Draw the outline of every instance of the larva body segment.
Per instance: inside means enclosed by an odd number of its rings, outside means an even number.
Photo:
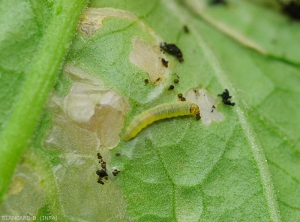
[[[184,101],[186,102],[179,102],[162,104],[152,108],[144,112],[139,115],[130,123],[125,132],[124,139],[125,140],[129,140],[133,138],[144,128],[155,121],[162,119],[174,117],[179,116],[189,115],[196,114],[198,120],[200,116],[200,111],[198,106],[195,104],[190,102]]]

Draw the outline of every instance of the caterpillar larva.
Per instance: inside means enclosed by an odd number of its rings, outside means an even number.
[[[187,101],[183,102],[179,102],[162,104],[152,108],[144,112],[139,115],[130,123],[125,132],[124,138],[125,140],[129,140],[133,138],[144,128],[155,121],[166,118],[169,118],[179,116],[189,115],[196,114],[196,118],[200,120],[200,111],[199,107],[195,104]]]

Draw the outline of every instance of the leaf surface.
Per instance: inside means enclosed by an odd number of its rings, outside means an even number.
[[[10,214],[11,209],[20,209],[18,214],[48,215],[74,221],[78,220],[95,221],[101,219],[109,221],[296,221],[300,219],[299,183],[300,177],[298,167],[300,163],[299,146],[299,110],[300,56],[296,38],[299,34],[300,23],[289,19],[278,10],[248,1],[229,1],[227,5],[210,5],[203,1],[106,1],[96,0],[91,2],[86,13],[82,16],[61,76],[48,100],[45,113],[29,148],[23,155],[23,160],[17,169],[6,198],[0,208],[1,214]],[[161,120],[146,127],[132,140],[125,142],[122,138],[126,128],[136,115],[159,104],[175,102],[179,93],[186,94],[189,90],[205,88],[210,95],[216,96],[228,88],[235,106],[223,105],[219,96],[218,111],[224,114],[225,118],[221,123],[213,122],[208,126],[190,116]],[[7,70],[6,78],[1,83],[11,99],[1,102],[1,112],[7,113],[14,109],[14,95],[23,79],[17,75],[19,67],[1,65],[1,70]],[[180,63],[176,58],[159,50],[159,42],[175,43],[182,50],[184,62]],[[96,170],[101,168],[96,156],[97,151],[101,153],[107,165],[108,180],[103,179],[104,185],[97,184]],[[28,209],[22,212],[18,204],[33,189],[34,195],[42,197],[39,202],[29,201]],[[34,27],[45,27],[43,15],[31,5],[33,17],[40,18]],[[161,56],[169,62],[167,68],[160,63]],[[116,177],[111,173],[116,169],[121,171]],[[7,43],[10,50],[16,45]],[[169,90],[169,85],[175,85],[174,90]],[[31,55],[25,48],[24,55]],[[30,24],[22,17],[24,24]],[[174,79],[179,79],[179,83],[174,83]],[[6,119],[1,119],[2,126]],[[23,175],[28,175],[29,181]],[[280,29],[284,25],[284,32]]]

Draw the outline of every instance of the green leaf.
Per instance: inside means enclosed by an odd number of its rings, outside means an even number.
[[[23,155],[0,209],[1,215],[28,215],[50,220],[123,221],[300,221],[299,126],[300,114],[299,110],[300,56],[297,40],[300,28],[300,21],[292,21],[277,8],[269,7],[249,1],[230,1],[225,5],[211,5],[204,1],[142,1],[94,0],[81,18],[62,72],[48,100],[42,119],[28,148]],[[208,96],[213,96],[219,99],[218,107],[210,112],[210,107],[200,106],[202,117],[201,122],[190,116],[161,120],[149,125],[130,141],[124,141],[123,136],[126,128],[135,116],[156,105],[178,101],[179,92],[189,99],[187,92],[205,87]],[[4,77],[0,84],[6,91],[1,96],[7,96],[8,100],[1,100],[3,135],[12,128],[5,122],[8,117],[15,118],[23,91],[21,85],[30,80],[16,74],[31,70],[20,58],[20,67],[1,62]],[[39,61],[43,56],[33,57],[31,51],[38,55],[51,25],[47,26],[46,19],[56,17],[45,10],[37,10],[40,6],[27,2],[31,10],[20,6],[24,15],[27,9],[33,14],[29,17],[20,16],[21,28],[33,26],[32,36],[36,35],[35,43],[24,37],[20,53],[30,61]],[[159,42],[175,43],[182,50],[184,62],[180,63],[177,58],[159,51]],[[7,50],[0,56],[10,62],[9,55],[16,60],[13,37],[5,38]],[[100,152],[106,164],[108,179],[102,178],[104,185],[98,183],[95,171],[104,167],[96,152]],[[236,106],[225,106],[217,95],[222,93],[227,88]],[[222,122],[205,123],[205,116],[217,115],[217,111],[226,116]],[[40,114],[31,103],[26,110],[33,112],[36,120]],[[167,68],[160,62],[163,56],[169,62]],[[66,16],[76,25],[76,17]],[[49,2],[47,7],[60,11]],[[62,53],[55,64],[62,62]],[[19,157],[19,152],[12,157],[16,161]],[[62,35],[62,29],[57,29],[57,35]],[[114,170],[120,171],[117,176],[112,175]],[[45,100],[47,93],[45,89],[42,94]],[[54,41],[52,46],[57,47],[59,43]],[[170,85],[176,86],[173,90],[169,90]],[[26,130],[27,138],[32,133]],[[14,169],[9,164],[5,169]],[[174,83],[174,79],[179,79],[179,83]],[[31,82],[27,87],[34,88]],[[34,16],[36,24],[31,23]],[[43,104],[41,98],[37,104]]]
[[[0,139],[1,146],[0,167],[1,171],[0,188],[0,199],[2,199],[13,173],[15,167],[19,160],[23,150],[31,136],[42,111],[45,102],[49,93],[55,82],[57,73],[69,43],[73,35],[77,19],[86,3],[87,2],[82,0],[74,1],[62,1],[47,5],[42,3],[40,4],[15,0],[17,1],[1,2],[1,46],[1,83],[3,84],[2,91],[1,110],[3,110],[3,115],[1,119],[1,123],[3,128]]]

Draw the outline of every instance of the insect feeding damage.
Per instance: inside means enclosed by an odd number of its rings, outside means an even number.
[[[61,204],[66,215],[76,218],[88,218],[92,221],[96,221],[100,218],[119,218],[111,220],[121,220],[126,221],[126,215],[127,206],[123,194],[117,184],[113,182],[115,178],[111,173],[114,169],[104,162],[110,163],[111,155],[110,149],[116,146],[120,140],[120,132],[123,128],[124,124],[124,117],[130,109],[129,105],[126,99],[115,91],[105,86],[102,82],[99,73],[89,73],[71,63],[67,63],[64,67],[63,71],[64,81],[68,82],[69,88],[64,89],[64,94],[53,91],[47,103],[47,108],[52,117],[51,127],[48,131],[42,144],[43,148],[59,154],[55,157],[58,161],[51,167],[57,186],[58,191],[61,193]],[[99,150],[104,160],[100,167],[97,175],[95,175],[96,168],[95,159],[95,154]],[[98,187],[96,181],[99,176],[103,177],[102,181],[106,186]],[[106,166],[109,180],[105,180],[105,172],[102,171]],[[90,204],[82,204],[82,194]],[[78,187],[84,187],[83,192],[78,192]],[[107,203],[111,203],[108,207]]]
[[[162,42],[161,44],[160,42],[160,48],[164,51],[174,56],[178,59],[179,62],[183,62],[184,61],[183,59],[183,55],[180,49],[174,44],[167,44],[166,42]]]
[[[144,128],[148,125],[154,122],[162,119],[175,117],[178,116],[191,115],[195,114],[197,120],[200,119],[200,111],[199,107],[195,104],[190,102],[174,102],[176,103],[171,103],[161,104],[146,111],[145,111],[139,115],[130,123],[125,132],[124,136],[124,140],[129,140],[133,138]]]
[[[117,17],[121,19],[126,19],[134,21],[137,21],[138,19],[137,17],[129,12],[123,10],[111,8],[95,8],[89,7],[82,15],[78,26],[78,30],[82,33],[88,36],[92,36],[98,29],[102,28],[102,24],[104,19],[108,17]]]
[[[158,84],[167,78],[169,74],[169,69],[166,69],[166,66],[161,64],[163,63],[163,62],[161,58],[163,58],[163,54],[155,43],[151,44],[152,43],[147,43],[140,38],[134,38],[132,41],[133,46],[133,50],[130,55],[130,61],[135,65],[139,67],[146,72],[149,76],[151,83],[156,85]],[[167,65],[168,65],[167,61],[164,60],[166,65]]]
[[[68,62],[64,68],[64,73],[72,82],[72,86],[66,96],[62,97],[53,93],[48,104],[49,108],[53,113],[53,128],[48,133],[44,142],[45,147],[61,149],[67,151],[74,150],[78,153],[82,153],[86,154],[97,149],[99,146],[111,149],[117,145],[120,139],[119,134],[123,126],[125,116],[129,110],[129,104],[123,97],[114,91],[104,86],[100,80],[86,73],[81,69]]]
[[[210,125],[212,121],[219,122],[223,121],[225,116],[216,109],[218,103],[218,99],[211,95],[204,89],[191,89],[186,93],[185,97],[181,94],[180,93],[180,98],[178,94],[179,99],[185,98],[188,101],[192,102],[198,105],[201,110],[201,119],[203,124],[206,125]],[[213,108],[213,112],[211,112],[212,110]]]

